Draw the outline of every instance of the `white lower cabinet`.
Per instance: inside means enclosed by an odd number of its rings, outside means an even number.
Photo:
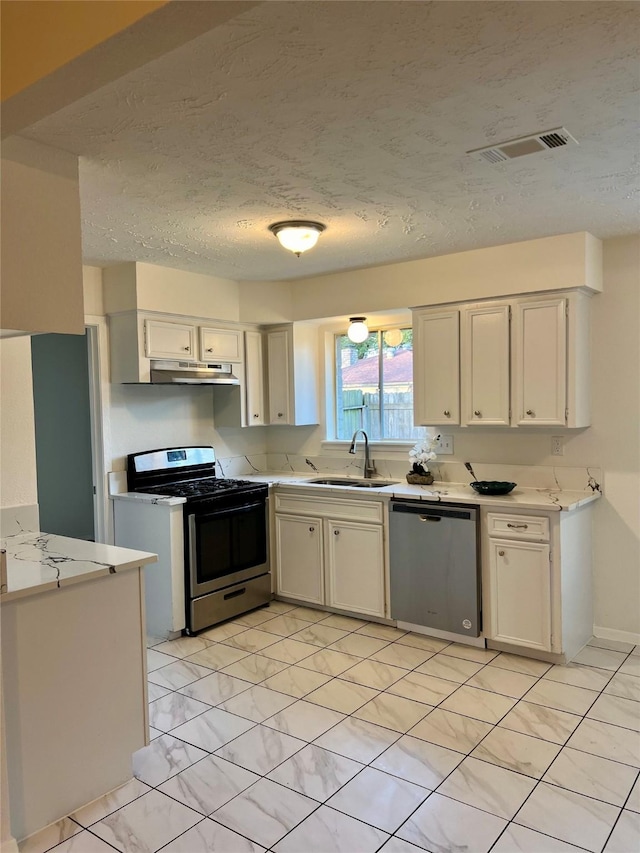
[[[277,590],[283,596],[317,604],[324,604],[323,549],[323,524],[320,518],[276,514],[275,519],[277,566]]]
[[[361,613],[379,616],[384,616],[384,540],[382,526],[327,519],[326,524],[327,550],[326,562],[327,574],[327,604],[338,609],[353,610]]]
[[[493,639],[551,652],[551,577],[550,549],[547,543],[511,541],[491,538],[489,544],[489,565],[491,596],[491,634]]]
[[[379,501],[333,498],[328,495],[276,492],[275,508],[276,566],[277,593],[284,597],[367,615],[385,617],[387,613],[385,540],[383,522],[383,503]]]
[[[534,514],[516,511],[494,512],[487,508],[482,509],[482,541],[483,631],[489,646],[532,654],[536,652],[551,653],[570,659],[587,643],[593,632],[591,573],[591,505],[586,505],[568,512],[562,511]]]

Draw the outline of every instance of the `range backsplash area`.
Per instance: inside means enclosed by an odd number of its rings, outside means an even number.
[[[363,476],[363,462],[362,453],[358,453],[355,457],[346,453],[316,456],[282,453],[261,454],[218,458],[219,476],[238,477],[267,471],[280,472],[294,472],[309,476],[317,474],[339,474],[345,476]],[[544,490],[603,491],[602,472],[599,467],[539,466],[474,462],[474,469],[479,479],[513,481],[520,486]],[[429,466],[438,482],[468,483],[471,479],[462,462],[437,460]],[[409,460],[378,458],[372,453],[378,475],[385,478],[404,479],[410,468]]]

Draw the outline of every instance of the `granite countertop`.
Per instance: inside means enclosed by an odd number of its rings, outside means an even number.
[[[553,511],[570,511],[597,500],[602,494],[598,491],[573,491],[558,489],[548,489],[517,487],[508,495],[500,496],[487,496],[477,494],[468,484],[462,483],[437,482],[429,486],[411,485],[405,482],[374,488],[360,488],[347,486],[330,486],[311,483],[310,480],[332,476],[327,474],[317,474],[311,477],[294,472],[264,472],[250,475],[243,475],[242,479],[252,481],[297,488],[320,490],[337,494],[356,494],[360,496],[393,497],[434,502],[460,503],[494,507],[504,510],[512,508]],[[333,475],[342,478],[340,474]]]
[[[27,532],[0,539],[0,547],[6,549],[7,589],[2,591],[1,600],[4,602],[119,572],[157,561],[156,554],[39,532]]]
[[[172,506],[186,503],[186,498],[173,496],[163,496],[149,493],[127,492],[110,494],[111,499],[153,504],[165,506]]]

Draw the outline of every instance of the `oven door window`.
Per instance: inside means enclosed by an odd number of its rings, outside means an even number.
[[[225,509],[215,512],[192,516],[194,528],[196,566],[195,578],[197,586],[203,585],[243,570],[267,563],[267,530],[265,506],[263,501],[245,506]]]

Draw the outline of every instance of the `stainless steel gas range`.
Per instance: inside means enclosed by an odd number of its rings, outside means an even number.
[[[215,452],[211,446],[167,448],[128,455],[127,460],[127,478],[129,491],[184,498],[184,544],[186,623],[187,633],[196,633],[219,622],[267,603],[271,597],[271,578],[269,560],[268,486],[243,480],[217,478]]]

